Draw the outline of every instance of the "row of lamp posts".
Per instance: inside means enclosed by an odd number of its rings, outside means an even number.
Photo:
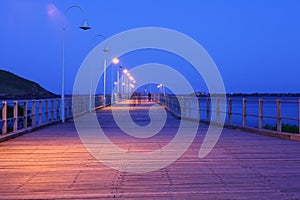
[[[79,28],[83,30],[87,30],[91,29],[86,19],[86,15],[83,9],[79,6],[70,6],[65,10],[63,18],[62,35],[62,80],[61,87],[62,85],[61,92],[61,120],[64,124],[65,120],[65,54],[65,48],[64,50],[65,43],[64,39],[65,29],[65,17],[69,10],[73,8],[79,9],[82,13],[84,17],[83,25],[79,27]],[[113,83],[118,86],[117,87],[117,98],[123,94],[128,94],[127,98],[129,98],[129,91],[130,93],[133,87],[134,89],[134,83],[137,83],[134,79],[130,74],[127,69],[123,69],[124,76],[122,76],[122,87],[120,87],[120,83],[118,80],[120,80],[120,76],[119,69],[117,70],[117,81]],[[103,50],[105,54],[104,58],[103,75],[103,105],[105,108],[106,104],[106,73],[107,65],[106,54],[110,51],[108,50],[110,49],[106,48]],[[89,96],[89,111],[91,112],[93,108],[92,107],[92,79],[91,77]],[[118,64],[120,59],[116,58],[115,57],[112,61],[113,64]],[[104,39],[106,38],[102,35],[96,35],[94,39],[98,37],[103,37]],[[120,66],[121,70],[124,67]],[[114,99],[115,102],[119,99]],[[91,74],[93,73],[91,67]],[[112,98],[114,98],[114,95],[112,95]]]

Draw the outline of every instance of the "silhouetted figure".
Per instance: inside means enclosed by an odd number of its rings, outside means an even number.
[[[137,106],[136,105],[137,101],[136,103],[137,99],[137,94],[138,93],[134,92],[131,97],[131,98],[133,101],[133,106]]]
[[[151,94],[152,93],[148,92],[148,99],[149,103],[151,100]]]

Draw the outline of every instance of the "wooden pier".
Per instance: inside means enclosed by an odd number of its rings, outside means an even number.
[[[8,141],[0,143],[0,199],[135,199],[282,199],[300,199],[300,142],[282,139],[229,129],[224,129],[218,142],[209,155],[201,160],[198,156],[199,150],[208,126],[200,123],[196,138],[184,155],[167,167],[156,171],[145,173],[136,173],[124,172],[112,169],[98,161],[86,150],[77,133],[74,123],[71,119],[65,123],[47,127]],[[169,113],[167,115],[167,122],[161,135],[147,139],[137,140],[124,135],[116,126],[113,121],[111,109],[122,114],[125,105],[112,107],[108,107],[97,111],[97,115],[107,134],[112,136],[112,142],[123,148],[127,148],[129,152],[157,149],[166,144],[171,140],[180,121]],[[153,103],[145,103],[130,107],[132,116],[140,119],[142,123],[147,123],[148,109]],[[111,153],[111,159],[119,159]]]

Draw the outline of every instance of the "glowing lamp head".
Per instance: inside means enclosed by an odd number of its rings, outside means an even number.
[[[118,64],[119,63],[119,59],[116,57],[117,58],[113,58],[112,62],[114,63],[112,64]]]
[[[127,74],[128,72],[127,68],[126,70],[125,68],[123,71],[124,74]]]

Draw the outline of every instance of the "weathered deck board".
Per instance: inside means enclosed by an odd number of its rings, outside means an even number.
[[[126,173],[111,169],[94,159],[84,147],[79,139],[73,122],[51,126],[0,144],[0,178],[1,182],[0,193],[0,199],[81,199],[85,198],[96,199],[102,198],[129,199],[300,199],[300,142],[286,140],[228,129],[224,129],[219,142],[210,154],[204,159],[198,159],[199,148],[206,132],[207,126],[201,124],[194,142],[182,157],[174,163],[163,169],[143,174]],[[168,143],[176,132],[178,125],[178,120],[168,114],[168,123],[165,130],[155,138],[137,140],[122,134],[113,122],[108,108],[98,112],[102,125],[111,136],[111,140],[123,148],[133,152],[153,151]],[[137,115],[141,119],[148,118],[143,107],[136,107],[132,115]],[[119,158],[109,149],[104,149],[114,160]]]

